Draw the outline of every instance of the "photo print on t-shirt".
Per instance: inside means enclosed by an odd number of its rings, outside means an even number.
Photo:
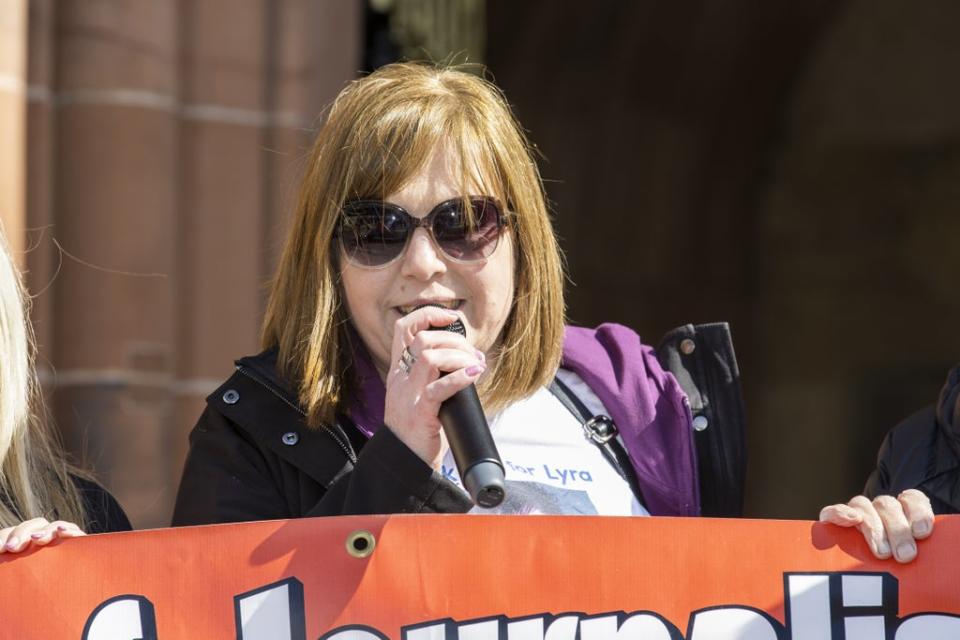
[[[505,482],[506,496],[503,502],[496,507],[490,509],[474,506],[469,513],[478,514],[517,515],[550,514],[579,515],[599,515],[597,510],[586,491],[566,489],[536,482],[507,481]]]

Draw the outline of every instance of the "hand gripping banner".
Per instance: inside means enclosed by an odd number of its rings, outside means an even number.
[[[197,639],[288,640],[915,640],[960,639],[960,517],[939,517],[933,537],[919,544],[919,559],[908,565],[873,560],[858,532],[809,522],[652,518],[434,515],[323,518],[147,531],[75,538],[24,554],[0,556],[0,637],[14,639],[154,640]]]

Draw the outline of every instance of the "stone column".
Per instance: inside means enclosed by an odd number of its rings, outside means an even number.
[[[177,354],[173,351],[177,286],[177,214],[179,139],[178,2],[172,0],[132,4],[120,2],[58,3],[56,56],[57,88],[52,98],[56,106],[55,219],[53,235],[64,252],[53,292],[56,316],[53,334],[55,412],[70,449],[81,452],[119,499],[137,526],[163,525],[173,494],[165,473],[165,436],[172,418],[171,379]]]
[[[187,444],[187,433],[204,407],[204,398],[231,373],[234,358],[256,351],[259,310],[264,157],[261,132],[269,119],[263,108],[267,19],[271,3],[263,1],[236,3],[225,0],[182,4],[182,139],[177,171],[183,187],[179,200],[178,265],[182,286],[175,313],[177,320],[177,415],[166,434],[171,454],[166,471],[167,485],[175,489]]]
[[[33,0],[29,3],[28,34],[28,47],[26,147],[26,206],[27,228],[21,239],[29,249],[23,259],[27,269],[25,280],[33,299],[31,312],[38,349],[38,362],[42,379],[48,384],[52,354],[54,311],[52,288],[59,264],[51,238],[55,237],[53,201],[54,187],[55,131],[55,110],[51,98],[55,71],[54,67],[55,17],[53,0]]]

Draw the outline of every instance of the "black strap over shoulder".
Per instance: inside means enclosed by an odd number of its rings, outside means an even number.
[[[640,505],[646,507],[642,492],[635,471],[627,453],[618,436],[618,430],[612,419],[607,416],[593,414],[567,385],[562,382],[559,377],[555,377],[549,386],[551,392],[581,423],[588,439],[598,447],[604,457],[628,484]]]

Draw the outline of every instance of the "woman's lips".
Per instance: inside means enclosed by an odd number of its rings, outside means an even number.
[[[463,303],[462,299],[455,300],[425,300],[419,301],[406,305],[400,305],[393,308],[402,315],[406,315],[418,308],[424,306],[436,306],[455,311],[460,309]]]

